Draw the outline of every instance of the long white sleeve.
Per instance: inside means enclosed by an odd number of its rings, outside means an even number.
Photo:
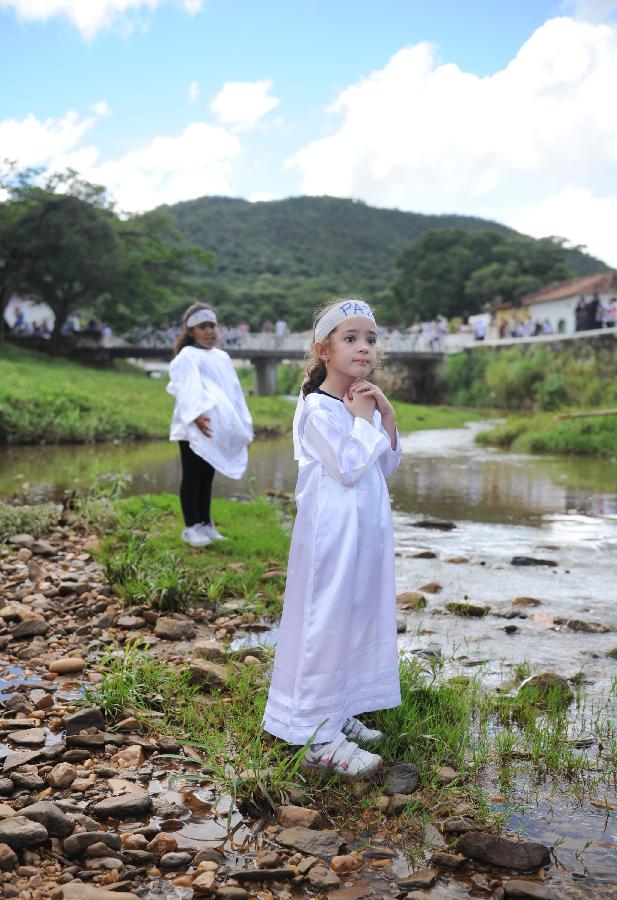
[[[174,359],[170,366],[170,383],[166,390],[176,398],[176,412],[185,428],[199,416],[205,413],[214,406],[215,400],[204,385],[200,373],[196,360],[193,355],[181,351]]]
[[[341,422],[321,408],[310,412],[305,422],[303,434],[301,439],[304,451],[322,464],[329,475],[346,486],[354,486],[390,446],[389,438],[364,419],[356,417],[350,431],[341,429]]]
[[[398,430],[396,430],[396,447],[393,451],[391,444],[391,439],[381,424],[380,431],[388,438],[388,448],[379,458],[379,464],[383,474],[386,479],[390,478],[396,471],[400,463],[401,455],[402,450]]]
[[[230,358],[228,357],[228,361],[229,375],[232,387],[232,397],[230,398],[251,439],[253,439],[253,427],[252,418],[239,380],[236,371]]]

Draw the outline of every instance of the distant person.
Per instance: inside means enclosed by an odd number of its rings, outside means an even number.
[[[287,329],[287,324],[285,320],[281,316],[277,321],[275,325],[276,347],[282,347],[284,339]]]
[[[617,320],[617,297],[612,297],[609,301],[605,313],[605,323],[607,328],[614,328],[616,324]]]
[[[269,694],[263,720],[265,730],[288,743],[296,751],[308,743],[301,765],[305,769],[367,779],[383,766],[381,756],[359,747],[379,742],[382,735],[354,716],[399,705],[400,699],[397,642],[392,515],[386,482],[399,466],[401,447],[392,406],[379,388],[366,380],[377,365],[377,329],[373,313],[366,303],[352,299],[333,301],[316,315],[309,363],[294,419],[294,446],[299,468],[296,491],[297,513],[292,536],[284,603]]]
[[[262,333],[272,333],[274,329],[272,324],[269,320],[265,320],[262,325],[261,329]]]
[[[482,320],[478,320],[474,326],[474,339],[477,341],[484,341],[486,336],[486,323]]]
[[[235,370],[228,354],[215,347],[217,339],[217,322],[214,310],[200,302],[187,308],[183,318],[183,327],[174,347],[174,358],[170,366],[170,384],[166,390],[176,398],[169,439],[179,441],[182,472],[180,499],[185,526],[181,538],[193,547],[203,547],[215,540],[224,539],[214,525],[211,515],[211,494],[215,470],[232,479],[242,478],[247,464],[247,447],[253,438],[252,420]]]
[[[586,301],[583,295],[581,295],[577,303],[574,311],[575,321],[575,330],[578,331],[584,330]]]
[[[542,333],[548,335],[553,334],[554,332],[553,326],[548,318],[545,318],[542,323],[541,328]]]

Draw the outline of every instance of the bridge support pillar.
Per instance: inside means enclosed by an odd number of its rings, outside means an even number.
[[[253,362],[255,369],[256,392],[260,396],[269,396],[277,393],[277,359],[266,358],[256,359]]]

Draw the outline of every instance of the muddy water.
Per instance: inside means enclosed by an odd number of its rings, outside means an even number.
[[[397,555],[398,590],[417,590],[428,582],[438,582],[442,590],[427,595],[428,607],[420,613],[406,613],[407,632],[401,636],[401,649],[409,653],[430,649],[452,659],[447,666],[452,672],[479,673],[488,684],[509,686],[515,665],[528,661],[534,671],[549,669],[569,677],[577,674],[590,698],[585,709],[604,707],[604,714],[617,720],[617,661],[606,655],[617,643],[617,462],[536,457],[480,448],[472,441],[478,425],[464,429],[415,433],[404,438],[404,454],[400,470],[391,481]],[[555,852],[560,865],[552,867],[548,881],[565,897],[615,897],[617,878],[617,825],[615,811],[598,809],[589,802],[605,796],[609,803],[617,803],[615,792],[591,785],[575,800],[565,785],[536,784],[523,772],[518,775],[517,795],[524,798],[521,808],[511,812],[507,826],[546,843],[566,840]],[[56,497],[67,488],[88,485],[96,472],[123,471],[132,474],[132,492],[176,490],[179,476],[177,449],[165,441],[139,445],[56,448],[20,448],[2,452],[0,459],[0,497],[16,492],[38,497]],[[246,479],[236,483],[217,477],[214,489],[219,496],[247,496],[253,489],[293,490],[296,472],[287,438],[255,443]],[[490,605],[490,613],[482,619],[462,619],[446,612],[445,603],[464,600]],[[444,882],[432,894],[451,898],[481,895],[467,879]],[[188,825],[191,841],[212,841],[211,825],[194,813]],[[429,516],[448,520],[455,526],[447,531],[418,527],[418,521]],[[516,567],[510,563],[513,555],[551,560],[552,565]],[[579,631],[555,622],[556,617],[582,622],[585,629],[603,626],[608,632]],[[512,601],[523,596],[540,602],[535,607],[515,607],[520,617],[510,619]],[[424,560],[414,555],[421,550],[433,551],[436,557]],[[492,794],[496,792],[488,772],[486,786]],[[582,724],[593,734],[592,716]],[[516,625],[516,631],[507,635],[505,625]],[[597,744],[587,752],[595,756]]]

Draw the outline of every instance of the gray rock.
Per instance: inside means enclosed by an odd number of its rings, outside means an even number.
[[[45,619],[39,618],[26,619],[17,625],[12,631],[12,638],[16,640],[20,639],[29,638],[40,635],[45,635],[49,629],[49,624]]]
[[[248,900],[249,896],[249,892],[238,886],[227,885],[216,888],[216,897],[222,900]]]
[[[119,851],[122,845],[120,836],[112,832],[98,831],[86,831],[76,833],[66,838],[63,844],[64,852],[69,856],[78,856],[84,853],[87,848],[92,845],[101,842],[105,844],[113,850]]]
[[[454,522],[433,517],[429,517],[415,521],[411,524],[415,527],[417,527],[447,531],[453,530],[457,526]]]
[[[417,870],[407,876],[403,879],[397,882],[397,886],[402,890],[428,889],[435,883],[438,874],[435,870],[426,868]]]
[[[103,819],[109,818],[128,819],[133,819],[140,818],[150,813],[152,809],[152,801],[148,795],[127,795],[129,794],[116,797],[110,797],[95,804],[89,810],[96,818]]]
[[[453,601],[446,604],[446,609],[455,615],[463,617],[484,617],[490,612],[491,606],[484,604],[472,603],[465,601]]]
[[[170,617],[158,617],[154,631],[155,635],[160,638],[167,640],[174,641],[190,640],[195,636],[196,632],[194,627],[188,620],[181,620]]]
[[[607,657],[614,659],[617,659],[617,646],[607,652]]]
[[[4,761],[3,771],[5,775],[15,769],[25,765],[32,764],[38,760],[41,755],[40,751],[12,751],[7,754]]]
[[[160,857],[159,865],[163,870],[172,870],[182,868],[186,868],[192,863],[192,856],[186,852],[169,852]]]
[[[311,868],[307,876],[307,880],[315,890],[326,890],[335,889],[341,885],[341,879],[335,873],[321,865],[316,865]]]
[[[193,660],[189,666],[190,681],[204,688],[222,687],[226,684],[228,677],[227,669],[223,666],[206,660]]]
[[[471,818],[463,816],[456,816],[449,818],[442,823],[443,834],[454,835],[480,830],[478,824]]]
[[[34,536],[27,533],[19,533],[14,535],[13,535],[8,538],[8,543],[15,547],[24,547],[29,548],[33,544],[35,540]]]
[[[6,843],[0,843],[0,870],[5,871],[12,871],[16,866],[18,862],[18,858],[14,851]]]
[[[14,785],[13,781],[9,778],[0,778],[0,797],[8,797],[12,793],[14,789]]]
[[[297,826],[282,830],[276,837],[276,841],[284,846],[291,847],[307,855],[329,858],[339,854],[345,845],[345,841],[337,832],[328,830],[315,830]]]
[[[539,559],[526,556],[514,556],[511,560],[511,565],[516,566],[540,566],[555,567],[558,565],[556,561],[545,559]]]
[[[535,882],[531,882],[518,879],[514,879],[509,881],[503,882],[503,887],[506,898],[520,898],[526,900],[558,900],[560,895],[545,885]]]
[[[76,734],[81,731],[93,727],[101,731],[105,730],[106,724],[105,719],[100,709],[96,707],[87,707],[79,710],[69,715],[64,717],[62,724],[66,734],[71,735]]]
[[[563,617],[555,617],[554,624],[565,625],[569,630],[581,633],[607,633],[611,632],[611,628],[601,623]]]
[[[0,843],[6,844],[14,850],[36,846],[45,842],[48,837],[48,832],[44,826],[21,815],[6,819],[0,823]]]
[[[391,796],[398,794],[411,795],[416,791],[419,785],[419,771],[415,765],[408,763],[403,763],[390,767],[387,773],[384,794]]]
[[[568,704],[574,699],[574,695],[566,679],[552,672],[544,672],[530,676],[521,683],[518,690],[518,694],[528,694],[531,698],[536,697],[541,700],[545,700],[550,695],[560,698],[564,704]]]
[[[45,741],[45,731],[40,728],[30,728],[12,732],[7,735],[8,739],[17,744],[27,746],[35,746],[43,744]]]
[[[42,790],[46,787],[46,782],[37,773],[31,773],[13,772],[11,778],[15,790],[25,790],[30,792]]]
[[[45,827],[50,837],[66,838],[74,831],[75,824],[56,804],[51,801],[39,801],[20,810],[20,814],[33,821],[38,822]]]
[[[239,881],[252,882],[279,881],[288,880],[296,876],[296,870],[292,868],[280,867],[282,868],[259,868],[251,869],[239,868],[231,870],[229,877]]]
[[[529,871],[537,869],[550,863],[550,849],[541,843],[525,841],[516,841],[500,836],[477,831],[471,831],[461,836],[457,847],[458,851],[467,857],[483,863],[521,871]]]

